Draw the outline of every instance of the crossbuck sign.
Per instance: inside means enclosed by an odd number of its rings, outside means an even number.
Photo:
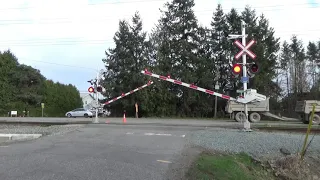
[[[253,59],[257,58],[256,57],[256,55],[251,51],[249,49],[252,45],[256,43],[256,41],[252,40],[244,47],[240,41],[237,40],[233,43],[236,45],[241,49],[241,51],[235,55],[235,58],[238,60],[243,54],[244,53],[245,53],[251,57]]]

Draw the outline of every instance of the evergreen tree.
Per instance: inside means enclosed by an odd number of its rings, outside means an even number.
[[[114,40],[116,47],[106,52],[106,58],[102,60],[106,65],[107,71],[104,82],[102,83],[108,93],[104,94],[107,98],[113,98],[136,88],[148,82],[148,77],[141,75],[140,71],[151,65],[149,61],[149,44],[146,40],[146,33],[142,31],[142,22],[139,14],[137,11],[132,18],[132,25],[130,25],[125,21],[119,21],[119,31],[114,35]],[[130,96],[124,98],[120,101],[115,102],[109,107],[113,115],[122,115],[124,110],[132,113],[134,109],[134,104],[137,102],[143,102],[146,109],[148,107],[148,103],[146,91],[138,92]]]
[[[198,79],[197,84],[200,88],[201,87],[215,91],[214,86],[217,79],[214,78],[218,75],[215,70],[216,68],[213,60],[212,43],[210,39],[211,33],[211,29],[203,27],[199,27],[198,30],[199,41],[198,42],[198,51],[197,55],[200,63],[195,64],[197,70],[195,75]],[[199,92],[197,92],[196,97],[196,101],[193,108],[192,113],[193,111],[194,116],[201,117],[212,117],[213,110],[214,106],[214,96]]]
[[[280,57],[280,61],[279,63],[280,67],[283,71],[283,75],[285,76],[286,92],[287,95],[290,95],[291,91],[290,82],[290,75],[289,71],[290,67],[290,64],[292,64],[292,60],[290,47],[287,41],[284,41],[282,45]]]
[[[227,54],[228,56],[228,49],[230,45],[230,40],[227,39],[229,32],[229,28],[227,23],[226,16],[223,11],[221,4],[218,4],[218,5],[215,12],[214,12],[211,24],[212,31],[211,40],[213,59],[213,63],[215,67],[215,80],[222,84],[224,88],[228,81],[228,79],[230,71],[230,64]]]
[[[163,16],[159,21],[160,37],[165,40],[160,45],[158,53],[158,57],[159,69],[161,69],[163,73],[169,73],[172,77],[180,79],[186,82],[197,84],[200,81],[196,74],[199,69],[197,65],[201,63],[197,53],[199,52],[198,45],[199,39],[198,32],[199,26],[198,28],[197,20],[192,9],[195,5],[193,0],[174,0],[170,3],[166,3],[167,10],[163,12]],[[176,100],[177,116],[191,115],[194,108],[197,104],[197,98],[199,93],[187,88],[178,85],[170,84],[161,89],[169,89],[169,92],[175,95],[175,98],[171,98],[166,100],[170,104]],[[170,95],[166,97],[172,96]]]
[[[15,93],[16,89],[10,78],[12,76],[17,73],[17,66],[19,65],[18,60],[11,52],[10,50],[6,50],[8,51],[0,52],[0,87],[1,85],[0,94],[0,109],[1,115],[7,115],[8,112],[16,108],[15,96],[17,94]]]
[[[0,54],[0,73],[1,77],[0,84],[2,88],[0,92],[0,111],[1,115],[7,115],[7,113],[14,110],[18,111],[18,115],[28,115],[23,113],[24,110],[29,111],[29,116],[41,116],[41,103],[45,103],[45,116],[63,116],[69,110],[82,106],[82,101],[78,90],[73,85],[54,84],[53,86],[49,86],[44,76],[40,72],[40,71],[24,64],[19,64],[17,57],[9,50]]]
[[[44,95],[43,103],[45,104],[44,112],[44,116],[49,117],[58,117],[65,116],[65,113],[74,109],[83,107],[83,103],[79,92],[76,87],[70,84],[68,85],[62,84],[58,82],[56,82],[56,83],[51,80],[46,80],[45,83],[45,87],[46,91]],[[40,104],[39,104],[36,112],[39,117],[41,114]]]
[[[305,72],[306,71],[305,52],[304,48],[303,47],[303,42],[300,40],[298,40],[297,36],[293,35],[291,39],[291,42],[290,47],[292,55],[293,61],[293,66],[290,70],[291,76],[292,74],[293,87],[293,91],[297,96],[297,93],[301,93],[307,90],[307,76]]]
[[[257,14],[256,16],[256,11],[249,6],[247,5],[244,10],[241,14],[241,18],[246,24],[246,34],[248,34],[248,38],[249,40],[251,36],[252,37],[257,33],[258,19]]]
[[[242,86],[239,80],[239,78],[233,78],[232,71],[232,64],[237,63],[237,61],[234,57],[239,51],[239,49],[233,44],[234,40],[228,40],[228,46],[225,53],[229,64],[229,67],[227,71],[226,69],[226,73],[227,75],[226,80],[222,87],[223,87],[224,92],[225,92],[232,96],[236,96],[236,90],[240,88]],[[226,15],[226,21],[228,26],[228,30],[229,34],[241,34],[241,16],[233,7],[230,12]]]
[[[211,49],[210,54],[212,59],[210,63],[212,67],[213,73],[212,78],[214,82],[212,82],[213,86],[212,89],[214,89],[214,86],[217,82],[220,86],[218,91],[226,94],[230,90],[231,80],[230,75],[231,65],[230,67],[231,62],[229,56],[230,40],[227,39],[229,32],[229,28],[227,20],[227,15],[223,11],[221,4],[218,4],[216,9],[213,15],[210,28],[211,28],[211,35],[208,39],[210,43]],[[226,101],[219,98],[218,102],[217,107],[221,112],[224,109],[218,107],[223,107],[226,105]]]
[[[281,89],[278,86],[274,81],[277,76],[277,69],[278,71],[277,62],[278,57],[277,54],[280,49],[280,45],[279,40],[281,39],[275,37],[274,34],[275,33],[273,28],[269,27],[269,22],[262,13],[259,18],[256,28],[255,32],[254,37],[257,41],[257,43],[253,49],[257,57],[255,61],[259,64],[261,71],[253,79],[251,85],[255,87],[267,96],[273,98],[277,98],[280,94]]]
[[[35,69],[30,66],[22,65],[18,65],[17,67],[17,71],[14,73],[10,79],[11,83],[17,88],[14,90],[17,95],[15,98],[15,101],[22,101],[27,107],[30,105],[39,105],[43,99],[43,95],[45,91],[44,86],[45,77],[41,75],[40,71],[39,71]]]
[[[316,64],[319,63],[320,59],[320,47],[317,47],[317,44],[313,42],[309,42],[307,49],[307,53],[306,55],[308,60],[311,64],[310,72],[312,72],[312,85],[315,86],[316,86],[316,82],[317,82],[319,78],[317,78],[316,71],[319,65]]]

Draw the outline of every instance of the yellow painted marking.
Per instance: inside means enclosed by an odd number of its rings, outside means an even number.
[[[161,160],[157,160],[158,162],[167,163],[172,163],[169,161]]]

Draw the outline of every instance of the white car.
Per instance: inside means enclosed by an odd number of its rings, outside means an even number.
[[[70,111],[65,114],[66,116],[71,118],[72,117],[87,117],[85,118],[89,117],[91,118],[93,117],[93,113],[90,111],[83,108],[79,108],[75,109],[71,111]]]

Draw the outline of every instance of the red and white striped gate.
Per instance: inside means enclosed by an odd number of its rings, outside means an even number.
[[[131,92],[124,93],[126,94],[122,93],[122,95],[112,99],[112,100],[105,102],[104,105],[106,105],[118,100],[124,97],[134,93],[135,92],[136,92],[154,83],[151,81],[148,82],[148,83],[142,86],[130,91]]]
[[[187,87],[191,89],[192,89],[206,93],[212,95],[220,97],[224,99],[236,101],[236,99],[232,97],[215,92],[214,91],[199,87],[192,84],[190,84],[180,81],[173,79],[172,79],[169,77],[164,76],[155,74],[148,71],[149,70],[144,70],[140,72],[142,73],[142,74],[150,76],[163,80],[176,84]]]

